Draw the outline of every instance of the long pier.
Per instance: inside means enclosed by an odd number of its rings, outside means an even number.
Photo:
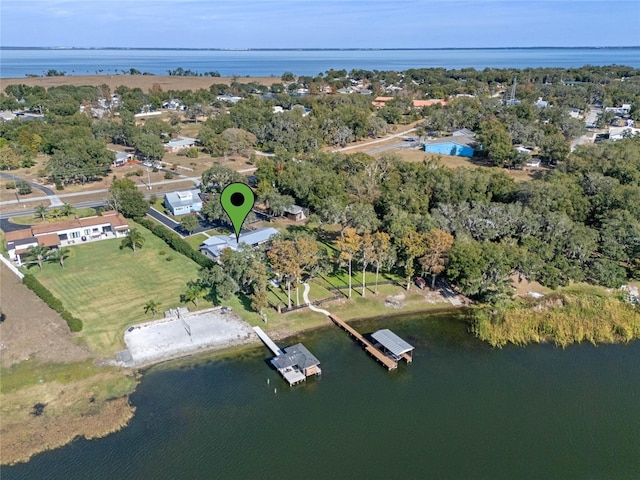
[[[259,326],[252,327],[255,332],[268,348],[273,352],[275,356],[283,355],[284,353],[268,336]]]
[[[398,367],[398,363],[391,358],[384,354],[366,339],[356,330],[334,314],[329,314],[328,316],[333,322],[344,330],[354,338],[359,343],[363,346],[368,353],[390,370],[394,370]]]

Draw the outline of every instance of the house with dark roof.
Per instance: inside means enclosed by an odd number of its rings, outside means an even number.
[[[114,211],[106,211],[100,216],[95,216],[34,225],[24,229],[5,233],[9,258],[18,264],[22,265],[22,257],[29,249],[38,245],[51,248],[55,248],[95,241],[125,237],[129,231],[129,226],[126,220],[121,214]]]
[[[427,140],[424,145],[424,151],[428,153],[432,153],[457,156],[461,156],[470,158],[474,156],[476,142],[475,138],[464,135],[451,135],[453,136],[439,138],[431,140]]]
[[[165,193],[164,200],[164,206],[170,211],[172,215],[182,215],[194,212],[198,212],[202,210],[203,203],[201,198],[199,189],[195,189],[191,190]]]
[[[292,346],[286,347],[282,353],[271,360],[272,364],[287,381],[292,385],[304,380],[311,375],[320,375],[321,369],[319,368],[320,362],[303,344],[299,343]]]

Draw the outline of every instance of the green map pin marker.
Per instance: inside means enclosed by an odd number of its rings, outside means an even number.
[[[254,206],[255,196],[250,187],[242,183],[232,183],[223,189],[220,199],[223,210],[226,212],[234,228],[237,242],[238,241],[241,228],[247,216]]]

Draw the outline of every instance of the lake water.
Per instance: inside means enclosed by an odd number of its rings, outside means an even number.
[[[158,75],[166,75],[168,70],[180,67],[199,72],[217,71],[224,76],[279,76],[287,70],[299,75],[316,75],[331,69],[403,70],[411,68],[441,67],[451,69],[472,67],[478,69],[489,67],[499,68],[556,67],[566,68],[587,65],[625,65],[640,68],[640,47],[634,48],[557,48],[503,49],[381,50],[148,50],[120,50],[0,49],[0,78],[19,78],[29,74],[42,75],[50,69],[65,71],[67,75],[112,74],[133,68]]]
[[[2,480],[23,479],[273,479],[291,476],[309,479],[426,479],[583,479],[587,478],[640,479],[640,341],[624,346],[573,346],[564,350],[547,345],[495,350],[472,337],[462,321],[446,314],[364,322],[356,325],[364,333],[388,326],[416,347],[414,363],[389,373],[335,326],[299,337],[322,362],[323,375],[290,389],[266,362],[270,355],[262,345],[236,358],[222,359],[192,367],[148,371],[131,401],[138,408],[130,426],[101,440],[77,440],[68,446],[36,456],[28,463],[2,469]]]

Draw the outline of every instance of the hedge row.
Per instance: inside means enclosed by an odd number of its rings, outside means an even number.
[[[149,230],[155,235],[161,239],[171,248],[175,251],[184,255],[192,260],[202,267],[210,267],[214,265],[213,261],[195,249],[184,240],[180,236],[174,232],[161,225],[157,224],[151,220],[146,218],[136,218],[135,221]]]
[[[31,274],[24,274],[23,283],[48,305],[52,309],[60,314],[67,323],[72,332],[79,332],[82,330],[83,326],[82,320],[75,317],[68,311],[64,307],[61,301],[57,298]]]

